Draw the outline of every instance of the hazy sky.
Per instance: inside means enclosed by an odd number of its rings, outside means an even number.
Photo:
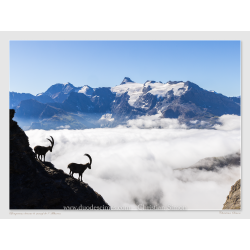
[[[10,41],[10,91],[25,93],[37,94],[45,91],[52,85],[56,83],[64,83],[69,82],[76,86],[88,85],[92,87],[111,87],[120,84],[125,76],[129,77],[136,82],[143,83],[147,80],[152,80],[166,82],[170,80],[192,81],[207,90],[214,90],[227,96],[240,96],[240,41]]]

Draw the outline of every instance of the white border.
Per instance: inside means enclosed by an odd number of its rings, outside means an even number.
[[[4,161],[2,165],[2,176],[0,184],[2,201],[0,210],[1,218],[9,218],[16,219],[17,217],[10,214],[16,210],[9,210],[9,173],[8,169],[9,163],[8,154],[8,150],[9,132],[8,124],[9,118],[8,102],[9,84],[9,41],[12,40],[241,40],[242,56],[242,86],[241,90],[242,96],[242,183],[242,208],[240,213],[234,214],[223,214],[218,211],[140,211],[106,211],[102,212],[98,211],[92,212],[77,212],[57,210],[52,212],[61,213],[61,215],[48,217],[42,216],[35,216],[36,219],[61,218],[108,218],[112,219],[116,218],[147,219],[169,219],[171,218],[182,219],[186,218],[229,219],[250,218],[250,203],[248,197],[249,184],[246,180],[250,170],[248,166],[248,140],[249,134],[247,129],[243,129],[249,127],[249,121],[247,115],[247,103],[249,98],[244,99],[244,93],[249,93],[250,74],[248,70],[250,63],[249,57],[250,53],[250,32],[1,32],[0,49],[1,47],[1,68],[4,93],[4,97],[1,102],[1,106],[4,123],[1,124],[2,130],[2,137],[5,143],[1,143],[1,154],[4,155]],[[21,218],[34,219],[34,217],[22,215]]]

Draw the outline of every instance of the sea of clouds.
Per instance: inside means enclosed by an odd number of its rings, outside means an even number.
[[[240,116],[225,115],[220,118],[222,125],[216,125],[214,130],[199,129],[188,129],[183,125],[179,124],[176,119],[159,119],[155,117],[143,117],[139,119],[128,121],[128,126],[120,126],[116,128],[103,128],[80,130],[70,130],[66,129],[45,131],[46,130],[32,130],[26,131],[31,147],[38,145],[49,146],[49,141],[45,139],[53,136],[55,143],[52,153],[48,152],[46,156],[46,161],[51,161],[57,169],[61,169],[68,173],[67,165],[72,162],[79,163],[88,163],[88,158],[83,154],[87,153],[91,155],[93,161],[91,170],[87,169],[83,175],[83,181],[87,183],[97,192],[101,194],[111,207],[128,207],[132,209],[137,209],[139,203],[146,206],[173,207],[183,207],[188,210],[207,209],[222,209],[224,203],[232,185],[240,178],[240,167],[236,166],[224,168],[217,172],[191,169],[183,170],[177,169],[189,167],[204,158],[222,156],[240,151],[241,143]],[[73,176],[78,179],[78,173]]]

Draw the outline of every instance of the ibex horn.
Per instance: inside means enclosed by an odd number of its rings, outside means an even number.
[[[52,140],[51,140],[47,138],[51,143],[53,148],[54,142],[54,140],[52,136],[50,136]]]

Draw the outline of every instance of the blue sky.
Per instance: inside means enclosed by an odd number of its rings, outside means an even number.
[[[227,96],[240,96],[240,41],[10,41],[10,91],[25,93],[37,94],[45,91],[52,85],[56,83],[64,83],[69,82],[76,86],[88,85],[92,87],[111,87],[120,84],[125,76],[129,77],[136,82],[143,83],[147,80],[152,80],[166,82],[170,80],[175,81],[192,81],[207,90],[214,90]]]

